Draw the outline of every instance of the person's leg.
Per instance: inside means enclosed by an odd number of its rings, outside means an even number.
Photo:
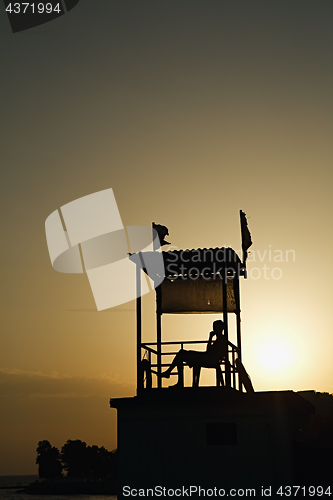
[[[170,366],[166,371],[162,373],[162,377],[169,378],[171,373],[176,366],[177,366],[178,370],[178,376],[181,370],[182,372],[182,365],[186,358],[186,353],[188,352],[182,349],[176,354],[176,355],[172,362]]]
[[[200,365],[194,365],[193,368],[193,376],[192,387],[198,387],[200,375],[201,367]]]

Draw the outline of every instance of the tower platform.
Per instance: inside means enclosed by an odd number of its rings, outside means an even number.
[[[205,489],[223,488],[226,492],[233,488],[256,488],[256,496],[260,496],[262,486],[276,488],[282,485],[292,485],[294,478],[294,442],[300,430],[306,423],[310,414],[314,413],[314,406],[299,395],[291,391],[257,392],[252,394],[242,393],[231,388],[219,387],[177,388],[144,390],[140,396],[131,398],[111,399],[110,406],[117,409],[118,419],[119,498],[125,498],[128,490],[124,490],[124,485],[137,490],[150,488],[149,496],[154,498],[156,485],[173,490],[195,486]]]

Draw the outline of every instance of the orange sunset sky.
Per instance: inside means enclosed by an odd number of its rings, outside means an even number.
[[[1,173],[2,231],[1,260],[2,282],[0,353],[0,474],[37,474],[36,449],[38,441],[46,439],[60,449],[67,439],[79,439],[111,450],[116,448],[116,410],[109,408],[109,398],[136,395],[135,302],[97,313],[87,275],[61,274],[52,269],[45,239],[45,219],[64,204],[96,191],[113,188],[124,225],[151,225],[152,221],[168,226],[173,249],[227,246],[240,250],[239,210],[246,212],[253,242],[248,262],[249,279],[241,281],[243,362],[257,391],[282,390],[312,390],[333,393],[332,278],[332,98],[332,23],[333,3],[327,0],[128,0],[81,0],[73,10],[51,23],[13,34],[3,8],[0,15],[1,91]],[[175,316],[163,316],[163,340],[207,339],[216,315]],[[155,292],[143,297],[143,341],[155,341]],[[213,385],[215,374],[205,369],[202,383]]]

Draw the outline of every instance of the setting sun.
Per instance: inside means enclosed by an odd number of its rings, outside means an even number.
[[[271,372],[281,372],[289,368],[292,362],[292,349],[285,339],[282,339],[274,337],[270,337],[265,340],[262,345],[258,352],[259,361],[260,365],[267,370]]]

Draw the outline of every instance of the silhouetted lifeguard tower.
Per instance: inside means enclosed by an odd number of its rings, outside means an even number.
[[[252,385],[242,365],[240,289],[239,282],[241,277],[246,277],[246,263],[247,251],[252,243],[246,220],[245,214],[240,210],[243,257],[242,262],[234,250],[230,248],[209,248],[163,252],[164,269],[165,277],[161,284],[156,287],[156,343],[142,343],[141,304],[141,269],[147,270],[141,265],[142,259],[138,260],[136,255],[132,257],[137,264],[137,305],[136,309],[137,319],[137,387],[138,395],[144,388],[149,389],[153,386],[162,389],[162,369],[169,365],[170,357],[176,355],[175,347],[181,349],[203,344],[207,344],[207,340],[196,341],[192,340],[171,342],[162,341],[162,314],[205,314],[222,313],[224,325],[224,334],[228,342],[228,317],[230,312],[236,319],[237,343],[236,348],[229,346],[227,359],[221,359],[217,366],[202,366],[216,369],[216,385],[237,388],[241,391],[244,383],[248,391],[253,391]],[[199,378],[193,375],[193,387],[198,386]],[[164,242],[164,232],[160,238],[161,246]],[[165,226],[152,226],[160,228]],[[225,384],[223,378],[223,373],[225,378]]]
[[[142,343],[141,306],[141,281],[145,276],[145,253],[129,256],[137,266],[137,396],[130,398],[111,399],[110,406],[117,409],[118,425],[118,499],[130,496],[124,485],[135,490],[133,495],[150,497],[157,498],[161,495],[156,486],[178,492],[176,496],[187,496],[186,493],[179,495],[183,487],[223,488],[227,497],[230,488],[256,488],[256,496],[262,496],[260,488],[292,485],[295,477],[293,440],[298,430],[313,410],[313,406],[292,391],[254,392],[251,382],[242,364],[240,288],[239,279],[246,276],[246,264],[247,250],[252,243],[245,216],[241,210],[242,245],[243,251],[242,261],[231,248],[198,249],[162,252],[165,277],[156,275],[156,336],[156,342]],[[233,315],[236,321],[237,345],[229,347],[227,355],[212,366],[216,371],[216,387],[200,387],[199,376],[193,378],[192,387],[169,388],[163,387],[161,373],[178,350],[196,344],[206,344],[208,340],[166,342],[162,340],[162,314],[189,314],[193,313],[220,313],[224,322],[224,334],[228,339],[228,322]],[[159,238],[162,246],[168,229],[164,228]],[[199,492],[191,490],[191,497],[210,496]],[[244,385],[247,393],[242,391]]]

